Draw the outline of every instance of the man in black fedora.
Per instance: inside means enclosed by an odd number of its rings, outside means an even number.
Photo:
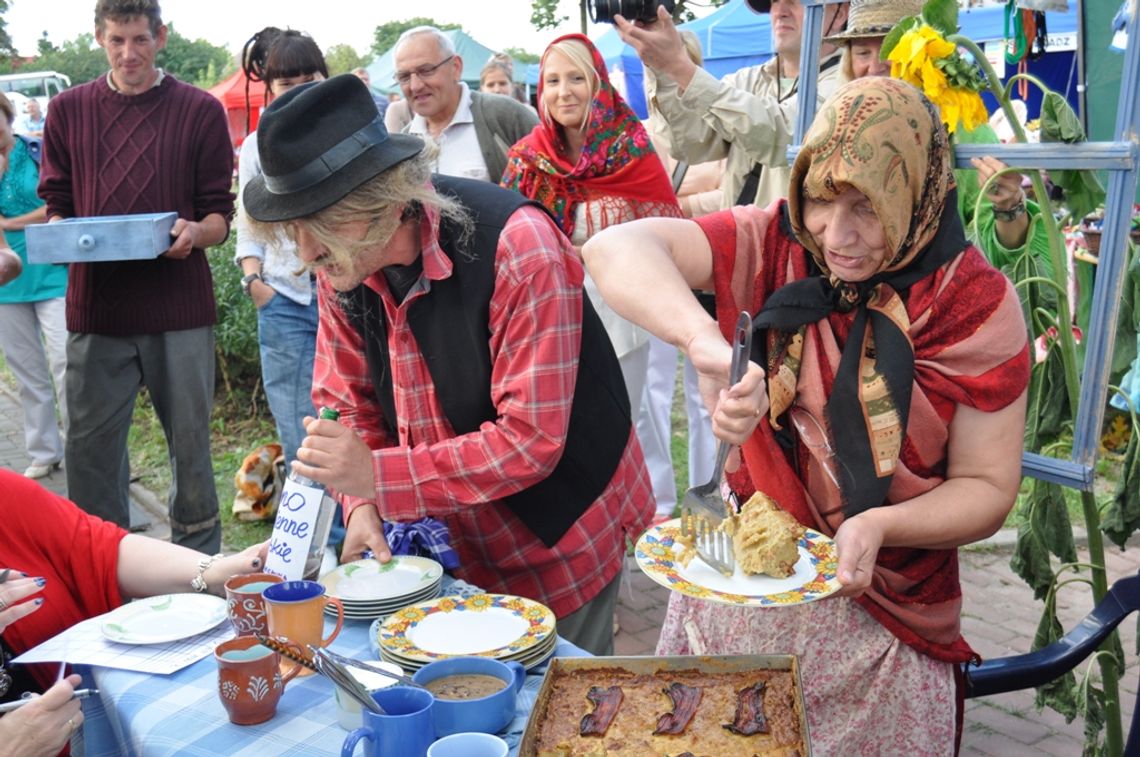
[[[764,206],[786,195],[790,175],[785,153],[793,137],[804,9],[799,0],[747,0],[755,13],[770,14],[774,56],[761,65],[744,68],[718,79],[691,61],[668,11],[658,5],[657,19],[647,24],[639,21],[635,24],[619,16],[614,23],[622,39],[636,50],[641,60],[655,74],[656,90],[649,96],[651,111],[660,114],[674,158],[693,164],[726,159],[721,207],[752,203]],[[817,102],[822,103],[838,86],[839,53],[834,45],[821,45]],[[845,28],[848,3],[827,4],[823,23],[824,37]]]
[[[612,615],[627,536],[637,535],[653,515],[653,501],[617,359],[597,316],[583,294],[583,266],[546,211],[516,194],[484,182],[430,174],[431,149],[417,136],[387,133],[364,84],[350,74],[295,89],[275,101],[262,116],[257,135],[263,174],[246,186],[244,208],[256,222],[284,230],[296,242],[300,258],[317,273],[320,314],[313,391],[315,405],[339,408],[340,421],[306,419],[307,435],[293,468],[335,491],[344,506],[347,532],[342,560],[356,559],[367,547],[384,561],[389,553],[381,521],[413,522],[428,517],[444,522],[461,560],[457,575],[490,591],[537,599],[555,612],[560,634],[597,655],[612,650]]]

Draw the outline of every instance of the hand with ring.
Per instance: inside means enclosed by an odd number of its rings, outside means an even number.
[[[51,757],[58,754],[82,725],[84,720],[80,701],[74,698],[74,688],[80,684],[81,678],[77,675],[70,675],[56,683],[41,696],[33,698],[28,704],[0,717],[0,742],[9,753],[29,757]]]
[[[971,159],[971,163],[978,172],[978,186],[984,186],[989,182],[987,195],[996,211],[1008,211],[1024,199],[1024,193],[1021,187],[1023,176],[1015,171],[1008,171],[1008,166],[1000,160],[990,156]],[[989,180],[996,175],[995,179]]]
[[[43,601],[42,597],[29,599],[41,592],[46,582],[43,577],[29,577],[25,574],[11,569],[0,569],[0,633],[9,625],[38,610]]]

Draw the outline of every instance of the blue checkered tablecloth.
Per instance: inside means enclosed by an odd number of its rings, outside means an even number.
[[[161,755],[264,757],[271,755],[337,755],[348,732],[339,727],[332,683],[318,675],[296,678],[287,684],[274,718],[265,723],[249,726],[231,725],[217,694],[217,667],[212,655],[174,674],[163,676],[103,668],[79,670],[90,685],[98,686],[101,696],[84,701],[85,724],[73,744],[74,753],[88,757],[157,757]],[[545,663],[531,670],[517,702],[516,716],[503,735],[514,755],[546,669]],[[376,659],[370,650],[368,621],[346,620],[342,631],[329,647],[343,655],[364,659]],[[554,656],[583,656],[588,653],[559,637]],[[331,632],[331,622],[326,622],[326,633]]]

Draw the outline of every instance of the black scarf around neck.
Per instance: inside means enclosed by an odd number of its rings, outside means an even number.
[[[884,379],[904,432],[907,426],[914,372],[914,353],[909,339],[890,318],[867,307],[868,299],[879,284],[886,284],[905,299],[908,288],[936,271],[964,250],[968,244],[957,210],[956,188],[949,189],[934,237],[905,269],[876,274],[864,282],[832,284],[816,265],[811,276],[789,283],[772,293],[753,321],[753,329],[793,332],[801,326],[825,319],[831,312],[856,312],[825,409],[834,454],[853,475],[841,483],[844,516],[849,517],[884,504],[893,475],[879,476],[859,395],[859,369],[868,323],[875,342],[875,359],[878,372]],[[753,361],[766,365],[761,353],[766,343],[762,333],[753,339]],[[781,221],[791,230],[787,203]]]

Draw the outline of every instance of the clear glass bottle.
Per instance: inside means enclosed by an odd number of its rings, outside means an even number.
[[[264,570],[290,580],[318,578],[322,559],[338,504],[325,490],[322,484],[290,470],[282,487],[272,534],[269,541],[269,551]],[[340,414],[331,408],[322,408],[319,418],[337,420]]]

